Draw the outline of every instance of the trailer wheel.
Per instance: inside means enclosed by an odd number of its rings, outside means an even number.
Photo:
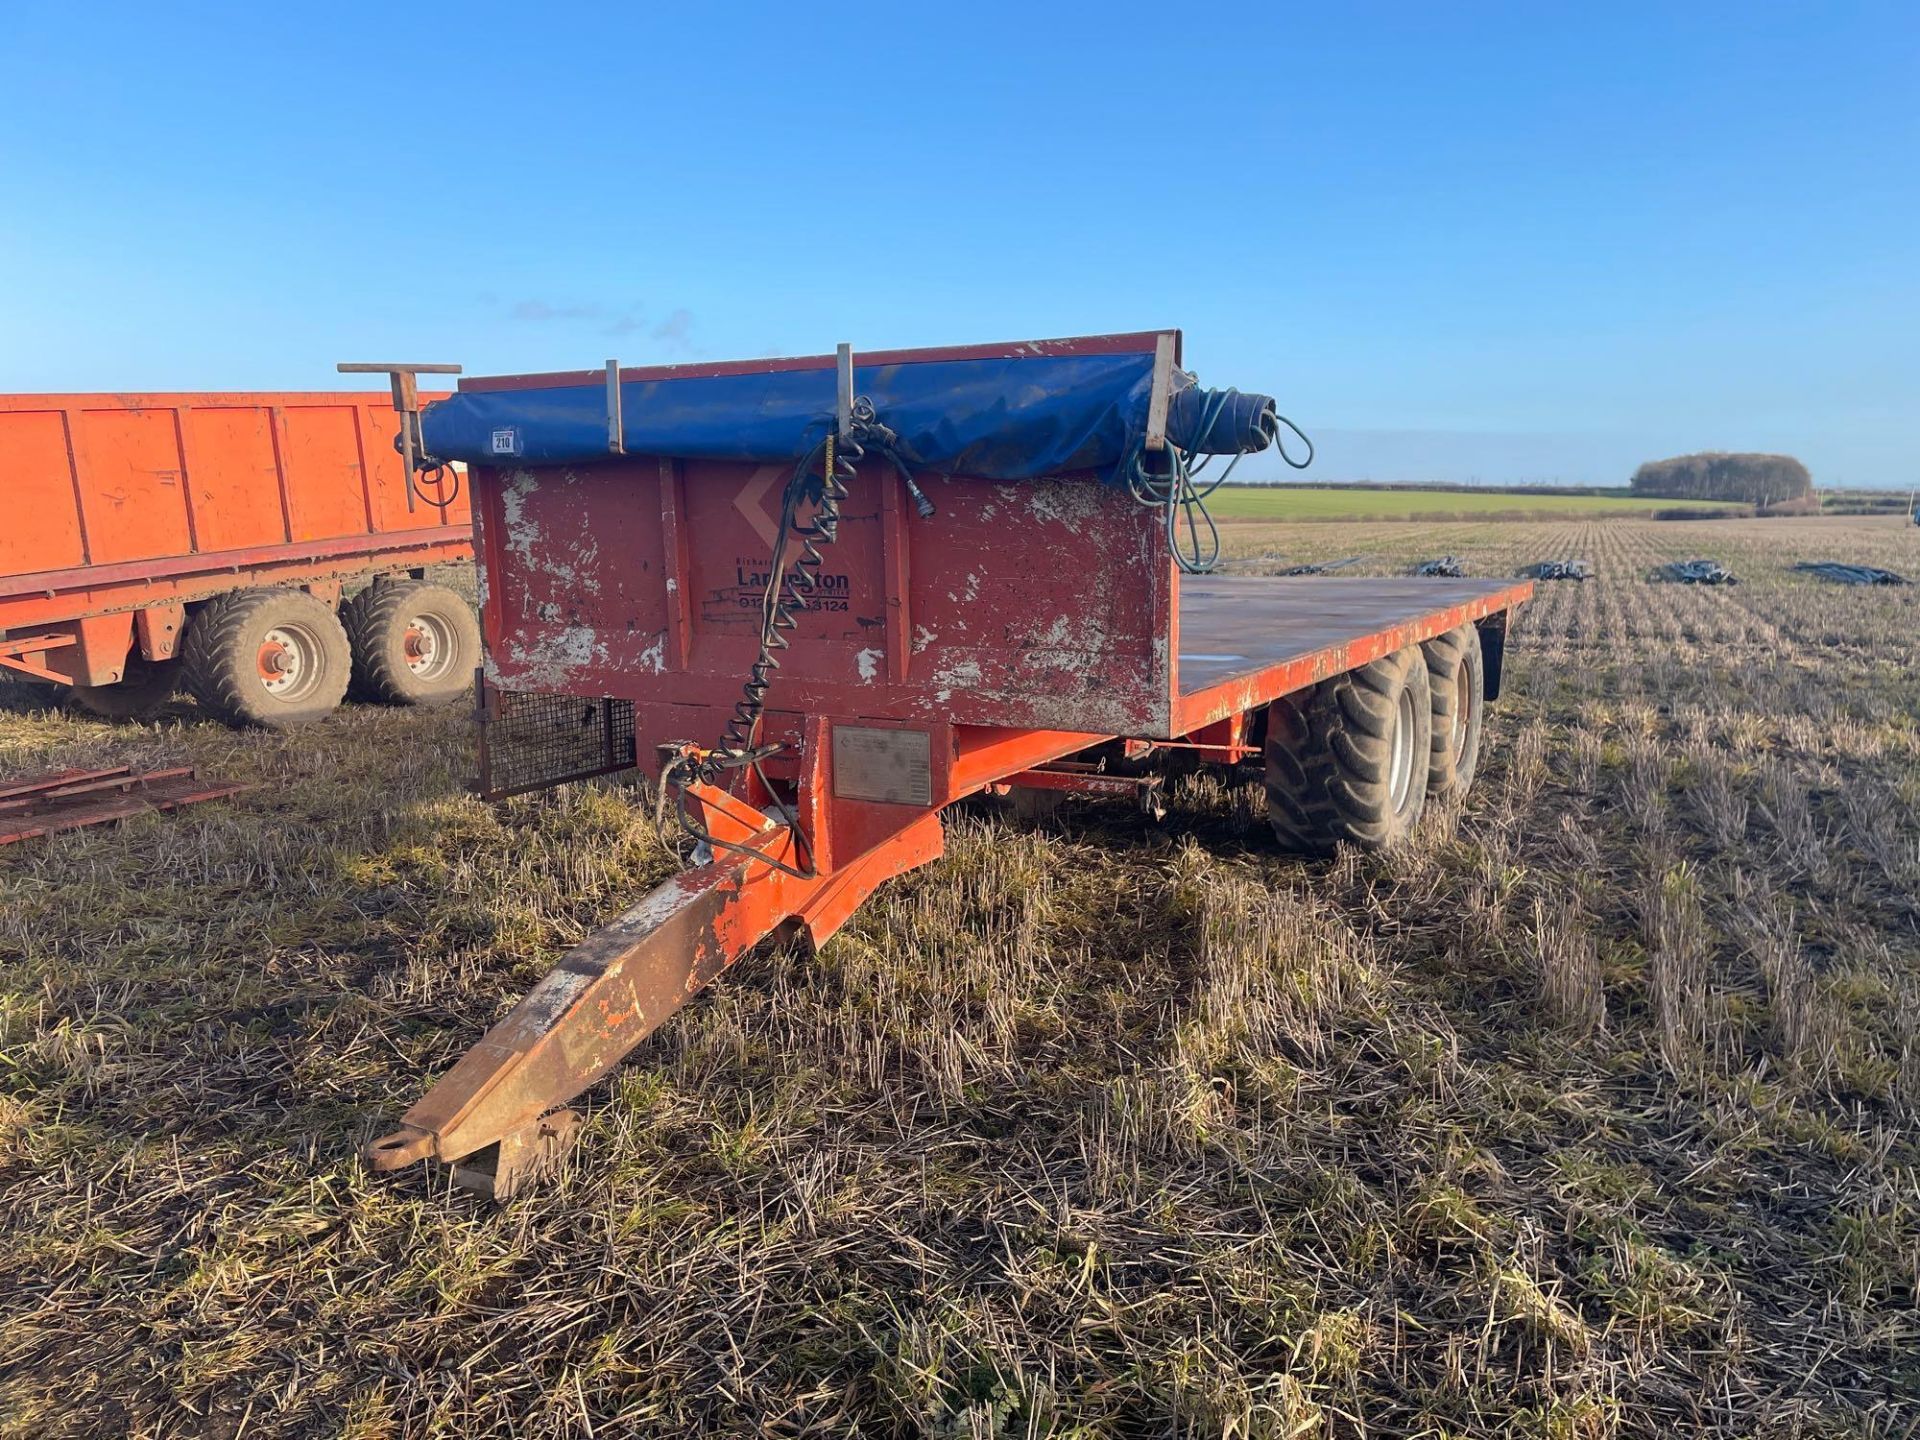
[[[1469,623],[1428,641],[1422,647],[1429,676],[1432,711],[1431,759],[1426,786],[1430,795],[1467,792],[1475,776],[1481,740],[1484,697],[1484,662],[1477,628]]]
[[[1409,647],[1269,706],[1265,758],[1269,819],[1283,847],[1308,854],[1328,855],[1340,841],[1373,851],[1403,842],[1410,834],[1424,807],[1432,722],[1429,673],[1418,647]]]
[[[181,663],[177,658],[150,662],[134,651],[128,657],[121,682],[97,686],[75,685],[67,687],[67,697],[75,707],[97,717],[112,719],[148,719],[170,701],[179,686]]]
[[[185,685],[202,706],[230,725],[284,728],[315,720],[333,711],[344,696],[352,664],[346,633],[329,605],[302,591],[273,588],[236,591],[207,603],[189,622],[183,648]]]
[[[480,632],[469,603],[448,587],[423,581],[387,582],[377,582],[348,604],[343,617],[352,644],[355,692],[386,703],[415,705],[445,703],[468,693],[480,651]]]

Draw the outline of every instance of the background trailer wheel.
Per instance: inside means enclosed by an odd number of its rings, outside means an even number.
[[[187,688],[202,706],[230,725],[284,728],[318,719],[336,708],[346,692],[352,659],[346,633],[330,606],[302,590],[256,589],[223,596],[207,604],[189,622],[184,645],[184,677]]]
[[[1270,704],[1265,755],[1269,818],[1282,846],[1302,853],[1327,855],[1341,840],[1369,850],[1401,843],[1416,824],[1426,799],[1432,721],[1429,674],[1419,647],[1410,647]]]
[[[149,662],[136,651],[128,656],[122,680],[116,683],[96,686],[72,685],[67,693],[75,707],[95,716],[111,719],[143,719],[151,717],[171,700],[180,683],[181,662],[176,658]]]
[[[1474,779],[1480,747],[1485,689],[1484,663],[1478,629],[1469,623],[1428,641],[1422,647],[1428,672],[1432,709],[1431,757],[1427,780],[1428,794],[1465,793]]]
[[[390,704],[440,704],[459,698],[469,692],[480,655],[480,629],[469,604],[449,587],[429,582],[381,580],[343,606],[342,619],[351,643],[355,694]]]

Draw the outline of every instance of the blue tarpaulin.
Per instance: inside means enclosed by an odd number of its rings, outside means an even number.
[[[1090,469],[1111,476],[1134,452],[1144,435],[1153,363],[1151,353],[1126,353],[932,361],[855,367],[855,392],[872,400],[879,421],[898,433],[900,457],[916,468],[997,480],[1021,480]],[[620,387],[626,453],[757,462],[794,460],[825,433],[835,408],[836,378],[831,368],[625,382]],[[426,452],[441,460],[483,464],[583,464],[609,457],[606,386],[597,383],[459,393],[424,409],[422,420]],[[1249,417],[1271,400],[1235,394],[1225,407],[1200,405],[1190,377],[1176,371],[1168,438],[1185,449],[1214,454],[1256,449]]]

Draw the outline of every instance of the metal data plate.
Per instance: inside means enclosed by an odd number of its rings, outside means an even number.
[[[832,729],[833,791],[836,797],[924,807],[932,804],[930,734],[922,731],[836,725]]]

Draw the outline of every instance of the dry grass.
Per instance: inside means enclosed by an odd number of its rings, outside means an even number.
[[[499,1211],[415,1177],[375,1181],[351,1156],[567,946],[671,867],[628,793],[593,786],[492,810],[464,796],[464,717],[351,709],[304,737],[237,736],[192,718],[128,729],[32,711],[0,715],[0,772],[102,760],[185,761],[264,785],[240,801],[0,854],[0,1436],[825,1434],[1314,1436],[1909,1436],[1920,1423],[1920,638],[1911,592],[1841,590],[1784,571],[1792,559],[1848,556],[1918,572],[1912,532],[1871,520],[1233,527],[1242,554],[1369,555],[1376,574],[1446,550],[1493,574],[1554,553],[1593,559],[1597,580],[1546,586],[1519,635],[1477,790],[1406,853],[1303,864],[1262,845],[1253,791],[1206,775],[1180,782],[1164,826],[1112,805],[954,818],[947,860],[887,888],[821,955],[768,947],[667,1027],[595,1102],[587,1142],[563,1176]],[[1705,552],[1743,572],[1734,591],[1648,584],[1654,564]]]

